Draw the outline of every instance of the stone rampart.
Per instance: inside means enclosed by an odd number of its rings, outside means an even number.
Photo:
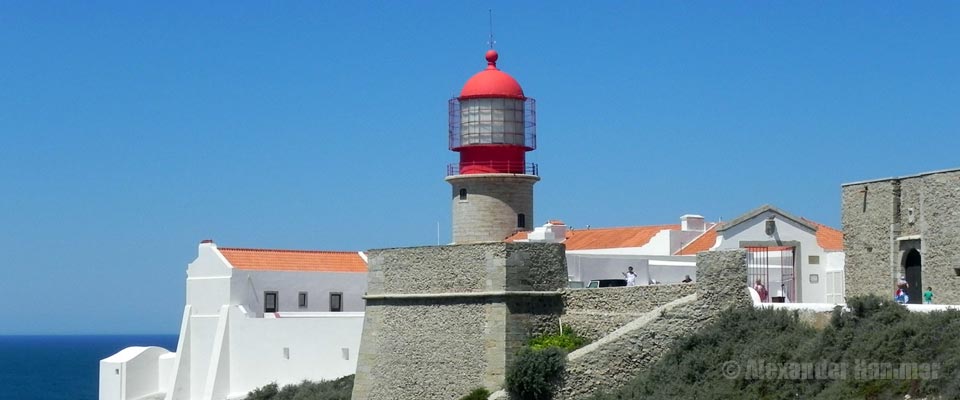
[[[651,285],[645,286],[580,289],[568,289],[563,292],[564,313],[562,320],[580,335],[591,340],[596,340],[610,333],[640,316],[658,307],[696,292],[697,285],[693,283],[683,284]]]
[[[746,251],[738,250],[703,252],[697,255],[697,278],[696,293],[655,308],[589,346],[569,354],[566,376],[558,394],[559,399],[584,399],[599,391],[609,391],[620,387],[661,358],[679,338],[692,334],[716,319],[721,311],[733,307],[750,307],[752,303],[747,290]]]
[[[374,250],[368,252],[369,280],[366,313],[354,388],[353,399],[457,399],[476,387],[499,388],[502,383],[506,366],[531,335],[555,326],[562,310],[560,290],[566,283],[564,245],[547,243],[512,243],[492,242],[462,245]]]

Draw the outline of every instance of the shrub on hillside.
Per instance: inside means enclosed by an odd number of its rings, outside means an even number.
[[[581,347],[587,343],[586,339],[579,336],[569,326],[563,325],[559,334],[553,334],[541,335],[533,338],[528,342],[528,346],[535,350],[542,350],[551,347],[557,347],[569,352]]]
[[[246,400],[349,400],[351,397],[354,379],[354,375],[350,375],[335,380],[315,382],[309,381],[304,381],[296,385],[286,385],[278,389],[277,383],[272,383],[256,389],[248,393]]]
[[[483,388],[477,388],[467,395],[458,400],[487,400],[491,393],[487,389]]]
[[[679,340],[663,358],[618,392],[594,396],[594,400],[656,398],[764,398],[769,399],[818,398],[822,399],[855,398],[875,399],[912,397],[960,398],[960,334],[960,311],[912,313],[892,301],[875,296],[848,299],[849,311],[835,310],[829,326],[819,331],[800,321],[796,312],[765,309],[729,310],[713,324],[686,338]],[[937,375],[931,379],[873,379],[863,376],[854,376],[857,363],[923,363],[937,367]],[[757,376],[757,367],[763,371],[763,365],[781,366],[789,363],[834,363],[848,367],[844,379],[793,379],[781,376]],[[752,376],[748,368],[754,368]]]
[[[507,390],[513,398],[525,400],[551,400],[562,377],[566,364],[566,352],[557,347],[551,347],[541,350],[534,350],[525,346],[516,356],[512,364],[507,368],[505,380]]]

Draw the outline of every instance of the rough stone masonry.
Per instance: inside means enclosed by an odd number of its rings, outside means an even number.
[[[842,228],[844,233],[846,296],[873,294],[891,297],[899,276],[911,275],[908,280],[916,282],[911,289],[911,301],[919,302],[921,288],[932,287],[935,294],[934,302],[944,304],[960,304],[960,169],[917,174],[910,176],[842,184]],[[918,264],[916,270],[908,271],[910,261]]]
[[[533,335],[555,326],[562,311],[561,288],[565,287],[567,278],[564,245],[552,243],[516,243],[490,242],[458,245],[372,250],[368,252],[369,281],[364,325],[353,394],[354,400],[435,399],[458,399],[478,386],[496,390],[502,384],[506,367],[518,349]]]

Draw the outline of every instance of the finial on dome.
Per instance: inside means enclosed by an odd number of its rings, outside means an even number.
[[[496,70],[496,62],[498,59],[498,54],[496,50],[491,49],[486,52],[485,57],[488,62],[488,69],[492,68]]]

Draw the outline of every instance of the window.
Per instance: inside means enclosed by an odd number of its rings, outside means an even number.
[[[521,213],[517,215],[517,227],[520,228],[524,228],[526,227],[525,220],[525,214]]]
[[[298,299],[298,304],[299,308],[307,308],[307,292],[299,292]]]
[[[811,264],[820,264],[820,257],[816,255],[810,255],[812,256],[808,256],[808,263]]]
[[[278,292],[273,291],[271,292],[265,292],[264,299],[264,313],[272,313],[277,312],[278,308]]]
[[[330,312],[342,312],[342,293],[330,293]]]
[[[462,201],[466,201],[467,199],[467,189],[463,188],[462,187],[459,191],[459,200]]]

